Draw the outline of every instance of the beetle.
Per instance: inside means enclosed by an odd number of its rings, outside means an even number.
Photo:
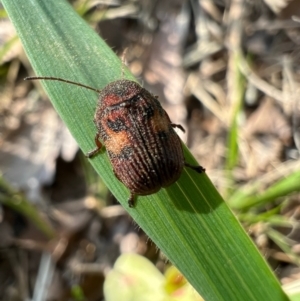
[[[94,120],[97,130],[95,137],[96,148],[88,152],[86,156],[90,158],[97,154],[101,150],[104,144],[106,149],[115,175],[130,191],[130,196],[128,200],[129,207],[134,207],[135,195],[149,195],[157,192],[162,188],[167,187],[178,180],[185,165],[200,173],[205,171],[204,167],[189,165],[184,159],[182,143],[174,128],[178,128],[184,132],[183,126],[172,123],[168,115],[161,105],[157,98],[134,81],[123,79],[114,81],[110,83],[101,90],[96,89],[79,83],[64,79],[55,77],[28,77],[24,80],[52,80],[59,81],[83,87],[95,91],[99,94],[98,104],[94,116]]]

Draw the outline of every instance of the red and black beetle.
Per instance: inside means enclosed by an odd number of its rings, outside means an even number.
[[[94,118],[94,122],[97,128],[97,133],[95,137],[96,148],[85,155],[90,158],[99,152],[102,146],[101,140],[105,146],[115,175],[130,191],[130,196],[128,202],[129,206],[133,208],[135,195],[149,195],[159,191],[162,187],[166,187],[177,181],[185,165],[199,172],[205,171],[201,166],[193,166],[185,162],[183,152],[181,141],[173,128],[177,127],[182,130],[184,129],[180,126],[172,123],[168,115],[162,107],[158,99],[137,83],[133,81],[123,79],[112,82],[101,90],[96,89],[82,84],[59,78],[53,77],[29,77],[25,80],[35,80],[39,79],[60,81],[80,86],[95,91],[99,94],[99,99]]]

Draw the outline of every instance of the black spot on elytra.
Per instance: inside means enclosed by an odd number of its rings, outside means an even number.
[[[126,123],[125,125],[125,120],[121,118],[116,118],[118,119],[112,120],[108,119],[107,122],[107,124],[108,128],[117,133],[117,132],[121,132],[122,131],[127,130]]]
[[[108,154],[111,159],[115,159],[126,160],[131,159],[129,158],[133,155],[133,151],[132,147],[128,146],[125,146],[118,155],[113,152],[108,150]]]
[[[168,138],[168,134],[164,131],[160,131],[156,133],[158,134],[156,135],[158,135],[160,139],[167,139]]]
[[[147,120],[151,119],[154,115],[154,109],[152,105],[148,105],[144,107],[143,110],[143,117],[146,121]]]
[[[127,146],[123,148],[118,156],[118,158],[123,160],[127,160],[132,156],[133,152],[133,151],[132,147],[128,146]]]

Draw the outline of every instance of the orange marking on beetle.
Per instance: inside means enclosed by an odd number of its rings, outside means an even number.
[[[126,131],[122,131],[118,133],[114,132],[111,130],[107,128],[106,127],[106,131],[109,138],[105,141],[105,145],[107,150],[115,154],[116,155],[120,154],[124,147],[130,145],[130,142],[128,134]]]

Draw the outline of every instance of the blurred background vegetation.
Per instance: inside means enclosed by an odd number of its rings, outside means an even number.
[[[300,74],[300,1],[273,0],[243,1],[208,0],[174,1],[163,0],[157,1],[79,0],[70,2],[74,8],[101,36],[115,52],[121,55],[126,47],[126,64],[143,86],[158,96],[173,122],[183,125],[187,133],[179,133],[201,165],[205,166],[209,176],[256,244],[288,292],[299,285],[300,242],[299,217],[300,163],[299,159],[300,135],[300,109],[298,101]],[[163,273],[166,269],[166,260],[156,247],[135,224],[106,188],[78,148],[76,143],[52,107],[40,85],[24,82],[22,78],[34,74],[12,25],[2,7],[0,13],[0,196],[0,300],[24,300],[33,294],[40,294],[36,280],[47,273],[51,288],[47,293],[47,300],[103,300],[103,286],[107,273],[120,255],[128,252],[144,255]],[[180,281],[170,289],[179,276],[176,270],[172,276],[153,276],[158,281],[165,282],[167,295],[181,288],[185,282]],[[50,249],[57,262],[56,267],[52,266],[48,253]],[[189,293],[186,301],[201,298]],[[60,239],[53,242],[54,231],[60,233]],[[133,262],[148,265],[138,259],[130,258]],[[106,284],[107,295],[110,286]]]

